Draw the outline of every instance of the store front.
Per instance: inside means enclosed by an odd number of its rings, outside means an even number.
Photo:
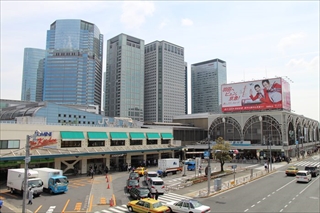
[[[159,154],[158,153],[156,154],[148,154],[146,155],[147,159],[146,166],[157,166],[157,163],[159,158]]]
[[[134,167],[145,166],[144,163],[145,163],[144,160],[144,155],[132,155],[131,158],[131,165]]]
[[[110,156],[110,170],[113,171],[126,171],[127,169],[126,154],[113,154],[111,155]]]

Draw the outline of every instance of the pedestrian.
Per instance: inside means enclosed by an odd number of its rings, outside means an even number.
[[[97,166],[98,165],[94,164],[94,171],[96,174],[97,170]]]
[[[158,200],[158,195],[159,197],[158,191],[156,188],[155,193],[155,200]]]
[[[1,213],[1,209],[3,204],[3,200],[0,199],[0,213]]]
[[[107,175],[109,170],[108,166],[105,166],[105,172]]]
[[[200,164],[199,169],[199,177],[201,175],[202,167]]]
[[[33,193],[33,191],[31,187],[30,186],[28,193],[28,197],[29,201],[28,204],[32,205]]]
[[[128,173],[130,173],[131,169],[131,165],[129,163],[128,168]]]
[[[92,168],[90,169],[91,179],[93,179],[93,176],[94,172]]]
[[[265,171],[269,170],[268,169],[268,165],[266,161],[264,165]]]

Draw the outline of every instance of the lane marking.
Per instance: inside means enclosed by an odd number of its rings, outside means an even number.
[[[243,212],[246,212],[250,209],[247,209]]]
[[[80,211],[81,210],[82,202],[77,202],[74,209],[76,211]]]
[[[91,195],[88,209],[87,208],[87,212],[91,212],[92,211],[93,197],[95,196]]]
[[[65,211],[70,201],[70,199],[68,199],[61,213],[65,213]]]
[[[33,212],[36,213],[41,209],[42,205],[41,205]]]

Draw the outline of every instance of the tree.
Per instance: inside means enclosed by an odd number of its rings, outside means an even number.
[[[221,168],[221,170],[219,171],[223,172],[224,170],[223,165],[224,167],[225,162],[232,160],[231,156],[229,150],[230,152],[231,147],[230,143],[223,141],[225,140],[221,137],[220,137],[216,140],[216,144],[212,147],[212,150],[216,159],[219,160]]]

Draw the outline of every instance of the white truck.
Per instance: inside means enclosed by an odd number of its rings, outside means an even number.
[[[165,176],[169,173],[175,174],[181,172],[183,168],[180,164],[178,158],[169,158],[165,159],[159,159],[158,162],[158,172],[159,176]]]
[[[11,193],[18,192],[20,192],[22,196],[23,195],[24,183],[25,170],[24,168],[21,168],[17,169],[8,169],[7,182],[7,186]],[[40,196],[40,195],[43,191],[43,182],[40,177],[39,179],[38,172],[36,171],[32,171],[34,170],[29,169],[27,178],[28,182],[27,184],[28,190],[31,186],[33,191],[34,196]]]
[[[43,183],[43,189],[51,194],[63,193],[67,191],[68,191],[68,184],[69,182],[67,177],[65,176],[63,176],[63,171],[58,169],[48,168],[34,168],[33,170],[38,172],[40,178],[42,179]]]

